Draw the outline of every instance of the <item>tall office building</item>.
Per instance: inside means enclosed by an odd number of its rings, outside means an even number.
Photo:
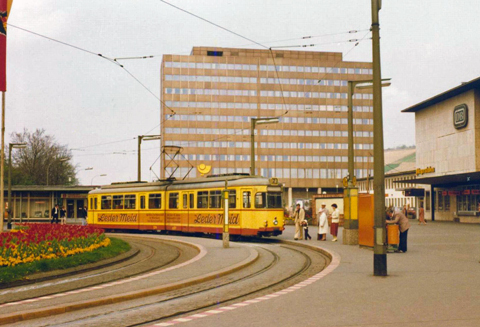
[[[181,146],[183,156],[174,157],[180,167],[176,170],[168,155],[162,156],[163,177],[167,177],[174,172],[174,176],[183,178],[193,165],[188,177],[197,177],[196,167],[201,164],[212,165],[212,174],[250,173],[251,118],[265,117],[270,118],[279,117],[279,122],[274,124],[257,125],[255,129],[255,150],[256,174],[268,177],[277,177],[286,187],[290,204],[293,198],[305,197],[306,192],[341,192],[342,180],[347,174],[348,133],[347,129],[348,81],[372,80],[372,64],[368,62],[353,62],[343,61],[341,53],[325,52],[277,51],[231,48],[194,47],[190,55],[164,55],[161,70],[161,94],[162,98],[161,121],[162,145],[173,151],[169,146]],[[357,178],[365,177],[373,168],[373,90],[356,88],[353,98],[354,123],[355,173]]]

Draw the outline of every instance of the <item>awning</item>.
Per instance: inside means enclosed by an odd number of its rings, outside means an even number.
[[[427,177],[412,179],[408,180],[394,181],[394,183],[402,183],[421,184],[434,185],[438,187],[441,186],[446,186],[451,187],[461,185],[476,184],[480,184],[480,172],[469,172],[471,173],[466,173],[451,175],[444,175],[431,177]]]

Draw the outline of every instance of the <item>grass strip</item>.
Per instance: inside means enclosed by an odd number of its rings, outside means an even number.
[[[40,272],[46,272],[55,270],[72,268],[87,264],[94,263],[106,259],[112,258],[130,250],[130,245],[125,241],[115,238],[110,238],[111,244],[107,247],[99,248],[91,252],[82,253],[72,256],[53,259],[46,259],[24,264],[20,264],[13,267],[0,267],[0,284],[8,283],[25,279],[28,279],[28,275]]]

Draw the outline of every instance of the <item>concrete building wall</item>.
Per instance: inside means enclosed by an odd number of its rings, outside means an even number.
[[[415,113],[416,133],[416,165],[417,169],[424,169],[428,167],[434,167],[436,172],[424,174],[422,177],[427,177],[468,172],[477,170],[479,160],[476,149],[476,139],[479,140],[478,124],[475,124],[476,118],[476,102],[478,102],[478,98],[473,90],[469,91],[419,111]],[[465,103],[468,107],[468,124],[465,128],[457,130],[454,126],[453,121],[453,111],[456,106]]]

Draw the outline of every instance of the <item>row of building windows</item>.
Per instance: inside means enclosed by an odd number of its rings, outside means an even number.
[[[327,137],[348,137],[348,131],[335,131],[313,130],[315,131],[307,130],[284,130],[262,129],[260,130],[256,129],[253,133],[267,136],[296,136]],[[251,130],[245,129],[220,129],[198,128],[165,128],[165,134],[180,134],[203,135],[249,135]],[[373,137],[373,132],[365,131],[354,131],[354,137]]]
[[[257,96],[257,90],[242,90],[220,89],[209,89],[187,88],[165,88],[165,94],[192,95],[208,95],[231,96]],[[281,91],[265,90],[260,92],[260,97],[278,97],[309,98],[319,98],[342,99],[347,99],[347,93],[323,92],[312,92],[290,91]],[[362,94],[358,93],[353,95],[353,99],[373,100],[373,94]]]
[[[279,142],[262,142],[258,143],[256,142],[257,149],[259,144],[261,148],[270,149],[348,149],[348,143],[312,143],[294,142],[290,143],[286,142],[285,143]],[[221,142],[209,141],[165,141],[165,146],[178,146],[186,148],[189,147],[214,148],[250,148],[250,142],[231,142],[225,141]],[[354,144],[354,150],[373,150],[373,144]]]
[[[190,75],[165,75],[165,80],[168,81],[193,82],[202,82],[225,83],[246,83],[255,84],[259,81],[256,77],[223,76]],[[316,79],[307,79],[285,78],[260,78],[260,84],[271,84],[294,85],[308,85],[331,86],[348,86],[348,80],[338,80],[324,79],[320,80]]]
[[[266,156],[262,155],[256,155],[254,160],[264,162],[329,162],[333,163],[338,162],[348,162],[348,156],[299,156],[291,155],[287,156],[283,155],[270,155]],[[178,161],[182,161],[186,160],[191,161],[233,161],[237,162],[244,161],[250,162],[250,155],[228,155],[194,154],[189,154],[182,157],[177,158]],[[367,162],[373,162],[373,157],[361,156],[355,156],[354,159],[356,163]]]
[[[212,115],[204,115],[198,114],[196,115],[165,115],[165,120],[176,121],[197,121],[204,122],[202,121],[211,122],[240,122],[249,123],[251,117],[247,116],[234,116]],[[343,124],[347,126],[348,122],[347,118],[314,118],[306,117],[279,117],[280,123],[286,123],[313,124]],[[373,125],[373,119],[361,119],[356,118],[352,120],[354,125]]]
[[[263,168],[261,169],[257,169],[257,173],[260,173],[261,176],[269,178],[274,177],[285,179],[335,179],[339,180],[348,175],[348,169],[313,169],[291,168]],[[188,178],[195,178],[197,175],[196,170],[190,170],[190,168],[180,168],[176,169],[171,167],[165,167],[167,175],[178,178],[183,178],[188,174]],[[212,168],[211,174],[217,174],[250,173],[250,168]],[[361,169],[355,169],[355,176],[359,178],[367,177],[367,173],[373,174],[373,170]]]
[[[349,68],[327,67],[307,66],[269,65],[265,65],[235,64],[211,63],[185,62],[170,62],[169,61],[165,62],[165,68],[199,69],[236,70],[258,71],[271,71],[294,72],[319,73],[348,74],[354,74],[373,75],[373,69],[359,68]]]
[[[205,102],[183,101],[165,101],[165,105],[169,107],[184,108],[204,108],[237,109],[257,109],[257,103],[224,102]],[[261,103],[259,108],[269,110],[282,110],[297,111],[295,110],[304,111],[339,111],[348,112],[348,106],[319,105],[292,104],[274,103]],[[373,112],[373,107],[369,106],[353,106],[353,112]]]

